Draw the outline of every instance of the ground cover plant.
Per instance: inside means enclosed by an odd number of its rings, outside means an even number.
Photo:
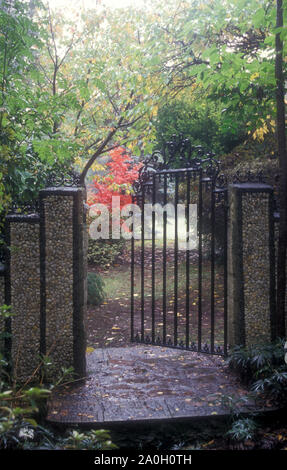
[[[9,334],[1,332],[0,337],[1,348],[0,353],[0,450],[35,450],[40,449],[44,450],[99,449],[103,450],[112,449],[116,447],[112,442],[109,433],[105,430],[82,432],[76,429],[71,429],[61,432],[55,430],[45,422],[47,407],[47,400],[54,389],[68,382],[72,383],[74,379],[73,368],[61,369],[57,380],[52,382],[46,379],[46,374],[53,365],[48,357],[39,358],[39,370],[24,383],[19,381],[11,372],[9,365],[9,358],[3,352],[4,341]],[[8,305],[0,306],[0,322],[14,315]]]

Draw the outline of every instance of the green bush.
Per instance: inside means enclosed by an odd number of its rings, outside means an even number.
[[[156,141],[158,144],[158,148],[162,148],[164,142],[170,141],[173,135],[181,135],[185,138],[189,138],[193,145],[202,145],[206,150],[210,150],[219,155],[230,151],[236,146],[244,141],[247,137],[246,126],[244,122],[237,119],[231,120],[226,127],[224,123],[226,119],[220,107],[214,103],[200,103],[194,101],[191,103],[184,99],[175,99],[159,108],[157,116],[154,122],[156,134]],[[174,162],[176,167],[181,164]]]
[[[118,240],[102,240],[104,239],[95,240],[90,238],[88,244],[88,262],[96,266],[107,268],[113,264],[122,253],[125,245],[125,240],[122,239]]]
[[[268,399],[275,404],[283,405],[287,405],[287,365],[284,356],[284,339],[279,339],[272,343],[255,345],[248,348],[238,346],[234,348],[230,355],[228,360],[230,368],[240,374],[242,381],[251,384],[251,390],[264,399]]]
[[[36,377],[31,377],[31,380],[24,386],[11,377],[7,369],[8,361],[6,357],[0,353],[0,450],[58,450],[81,449],[106,450],[115,449],[116,447],[111,441],[109,433],[105,430],[89,431],[81,433],[76,430],[72,430],[68,431],[64,434],[51,430],[44,421],[47,407],[46,406],[47,400],[50,396],[52,391],[60,385],[68,381],[73,381],[73,373],[72,368],[66,369],[62,368],[60,376],[55,383],[44,382],[44,376],[35,383]],[[0,306],[0,319],[6,319],[12,315],[10,307],[6,305]],[[42,364],[45,369],[53,365],[47,356],[41,360]],[[0,330],[0,341],[3,341],[5,336]]]
[[[104,282],[98,273],[88,273],[87,281],[88,287],[88,298],[87,300],[88,304],[95,305],[100,305],[103,301],[105,299]]]
[[[224,172],[228,170],[231,172],[236,171],[236,166],[246,166],[247,171],[254,164],[257,169],[263,166],[272,164],[277,162],[276,155],[276,139],[274,133],[270,133],[266,134],[263,141],[255,140],[250,136],[242,143],[233,148],[232,151],[221,155],[219,159],[221,163],[221,167]]]
[[[259,378],[263,378],[265,374],[269,375],[274,369],[285,365],[284,356],[284,339],[279,339],[273,343],[263,344],[256,344],[249,347],[235,346],[230,353],[228,360],[229,367],[237,372],[245,382],[253,382]]]
[[[70,432],[69,436],[61,441],[61,447],[68,450],[108,450],[117,449],[117,446],[111,442],[111,440],[109,432],[105,430],[94,430],[88,431],[84,433],[74,430]]]
[[[269,375],[255,382],[252,386],[252,390],[258,394],[263,398],[268,399],[274,404],[281,407],[287,405],[287,366],[281,366],[280,368],[276,369]]]
[[[233,440],[234,441],[240,442],[253,439],[258,427],[255,421],[251,418],[242,418],[233,422],[233,423],[230,429],[226,432],[226,436]]]

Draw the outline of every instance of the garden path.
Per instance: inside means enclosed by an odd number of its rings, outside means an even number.
[[[154,346],[136,345],[122,348],[102,348],[96,349],[87,355],[88,373],[86,381],[72,386],[62,386],[50,399],[47,420],[52,423],[75,424],[88,424],[94,427],[121,423],[170,421],[174,422],[193,418],[223,416],[230,414],[230,409],[224,405],[224,397],[233,397],[233,403],[242,411],[254,410],[254,404],[247,396],[247,390],[239,384],[238,380],[228,369],[222,357]]]

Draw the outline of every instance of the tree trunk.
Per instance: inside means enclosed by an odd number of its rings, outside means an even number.
[[[277,304],[275,324],[275,333],[276,337],[285,337],[285,305],[286,283],[286,259],[287,237],[287,164],[285,124],[284,82],[283,67],[283,43],[280,37],[280,33],[276,33],[276,58],[275,67],[276,89],[277,121],[277,138],[280,174],[280,186],[279,190],[280,194],[279,198],[280,204],[279,242],[278,247],[277,278]],[[278,29],[283,26],[283,15],[282,0],[277,0],[277,20],[276,25]]]

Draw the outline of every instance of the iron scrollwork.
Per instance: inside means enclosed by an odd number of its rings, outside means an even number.
[[[36,198],[36,200],[27,202],[13,202],[10,207],[9,214],[15,214],[15,215],[19,214],[23,215],[28,214],[37,214],[39,211],[39,202]]]
[[[61,174],[55,171],[49,173],[45,183],[45,188],[52,187],[81,187],[80,174],[74,171],[75,170],[65,171],[65,172]],[[37,199],[25,202],[21,201],[14,201],[11,205],[9,212],[11,214],[35,214],[39,213],[39,202],[38,197]]]
[[[46,187],[77,187],[81,186],[80,176],[81,175],[73,170],[60,174],[57,172],[51,172],[48,177],[46,183]]]
[[[172,135],[172,140],[165,143],[163,147],[163,153],[165,166],[168,168],[173,167],[178,163],[180,168],[200,168],[204,163],[208,163],[212,166],[218,163],[214,158],[215,154],[209,150],[204,149],[204,147],[200,145],[192,145],[190,139],[185,139],[181,136]],[[207,167],[209,165],[203,165]]]
[[[233,176],[233,183],[265,183],[266,181],[266,175],[264,171],[265,170],[259,170],[256,172],[249,170],[245,171],[239,170],[237,170]]]
[[[162,151],[158,150],[154,151],[152,155],[144,160],[140,170],[138,179],[133,185],[134,192],[136,196],[140,196],[143,188],[152,182],[153,175],[157,174],[159,177],[164,174],[171,180],[175,173],[181,169],[192,170],[195,172],[202,170],[202,176],[211,181],[215,181],[220,171],[220,163],[214,158],[215,154],[210,151],[206,151],[201,145],[193,146],[189,139],[185,139],[181,136],[173,136],[171,141],[164,143]]]

